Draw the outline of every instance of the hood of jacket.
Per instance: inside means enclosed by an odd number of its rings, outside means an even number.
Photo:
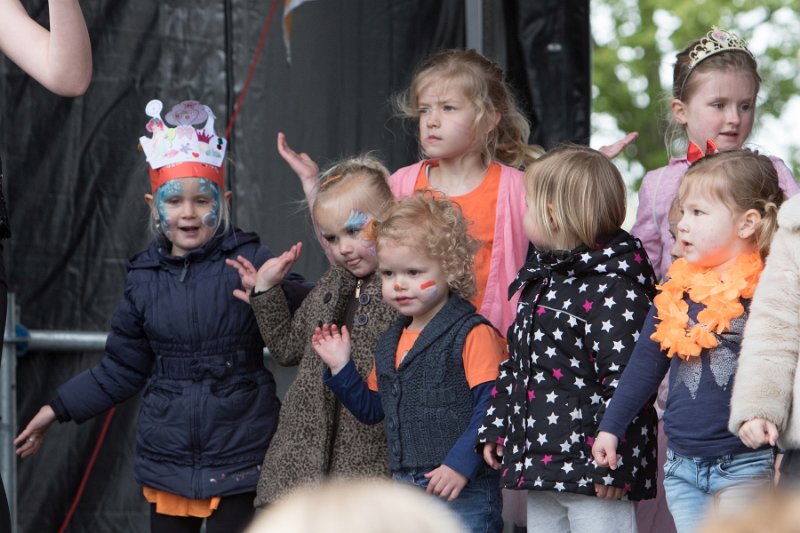
[[[509,289],[509,297],[527,285],[548,277],[555,272],[567,278],[578,278],[588,275],[600,274],[628,278],[646,287],[649,293],[655,290],[656,279],[651,265],[640,241],[621,229],[593,249],[583,245],[568,251],[542,251],[536,250],[531,254]]]

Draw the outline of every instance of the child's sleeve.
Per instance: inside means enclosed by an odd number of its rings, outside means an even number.
[[[498,376],[490,390],[486,409],[483,415],[482,422],[478,428],[477,437],[477,446],[478,450],[482,449],[482,445],[488,443],[495,443],[504,445],[508,429],[508,420],[509,398],[513,385],[513,364],[511,358],[507,357],[500,365]]]
[[[787,199],[800,192],[800,187],[796,181],[791,171],[782,160],[776,157],[772,157],[771,159],[776,170],[779,180],[779,185],[784,192]]]
[[[250,300],[262,339],[276,362],[282,366],[294,366],[299,364],[310,341],[310,328],[308,324],[310,320],[310,302],[300,306],[292,315],[286,295],[280,285],[261,293],[251,296]]]
[[[640,239],[658,278],[662,277],[664,273],[660,271],[664,244],[661,241],[661,235],[656,214],[655,197],[657,187],[658,173],[662,173],[666,170],[664,168],[649,172],[643,178],[638,195],[638,204],[635,221],[630,231],[632,235]]]
[[[111,332],[106,343],[105,355],[96,366],[81,373],[58,388],[55,402],[62,411],[58,414],[60,421],[74,420],[78,423],[85,421],[132,397],[144,386],[152,370],[154,356],[144,330],[142,314],[136,307],[131,295],[131,286],[127,285],[123,299],[114,312],[111,323]]]
[[[385,416],[382,406],[380,395],[377,390],[373,390],[361,377],[352,359],[334,376],[330,373],[330,369],[326,368],[323,375],[323,381],[333,392],[339,401],[360,421],[365,424],[374,424],[383,420]]]
[[[593,482],[630,489],[645,450],[653,448],[657,421],[652,403],[659,385],[669,366],[668,358],[661,356],[658,345],[649,339],[652,315],[648,313],[650,301],[643,287],[636,284],[617,283],[611,284],[608,291],[597,300],[587,323],[586,346],[590,348],[595,359],[595,369],[602,388],[602,398],[595,414],[594,426],[617,435],[621,441],[617,451],[623,458],[616,471],[597,467],[592,477]],[[645,353],[646,349],[654,349],[655,353]],[[642,326],[650,319],[650,326]],[[645,413],[652,410],[651,416]]]
[[[465,375],[473,396],[473,412],[468,426],[450,450],[443,463],[472,480],[483,463],[482,456],[475,451],[475,442],[479,435],[479,427],[486,413],[491,392],[498,374],[499,364],[507,357],[505,342],[493,327],[480,323],[467,336],[462,354]]]
[[[800,325],[797,320],[800,307],[800,264],[798,260],[798,247],[800,240],[798,232],[780,228],[772,243],[772,247],[752,301],[746,325],[731,398],[730,431],[736,434],[743,423],[754,418],[762,418],[773,422],[782,434],[785,430],[794,401],[793,394],[800,342]]]

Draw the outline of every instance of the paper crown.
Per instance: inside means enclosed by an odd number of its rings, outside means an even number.
[[[174,106],[165,116],[167,122],[175,127],[167,127],[160,116],[164,104],[159,100],[150,100],[145,109],[146,114],[151,117],[146,126],[152,137],[140,136],[140,143],[150,167],[151,185],[153,191],[169,180],[188,177],[200,177],[212,180],[224,190],[224,158],[228,142],[216,134],[214,128],[215,116],[209,107],[193,100],[185,101]],[[205,123],[202,129],[196,129],[194,125]]]
[[[713,27],[689,53],[689,66],[691,70],[699,63],[711,56],[721,52],[737,50],[742,51],[753,57],[753,55],[747,47],[747,42],[731,32]]]

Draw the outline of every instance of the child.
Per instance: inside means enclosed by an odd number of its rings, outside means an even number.
[[[668,233],[668,213],[683,177],[692,162],[705,149],[728,151],[741,149],[751,132],[755,116],[756,101],[761,81],[757,71],[757,64],[745,41],[725,30],[712,29],[706,36],[693,42],[677,55],[673,76],[671,115],[674,122],[667,143],[668,149],[672,148],[674,139],[679,133],[689,138],[689,153],[685,156],[672,158],[667,166],[648,172],[641,183],[636,221],[630,233],[641,239],[658,277],[663,277],[672,262],[670,251],[674,241]],[[800,190],[787,166],[778,157],[770,157],[779,177],[781,187],[789,197]]]
[[[409,486],[395,483],[387,479],[369,479],[365,480],[335,480],[321,484],[308,486],[282,499],[259,515],[246,533],[455,533],[464,533],[464,529],[457,516],[441,504]]]
[[[541,149],[527,144],[530,128],[528,121],[520,112],[498,66],[473,50],[452,49],[435,53],[422,63],[414,75],[409,89],[395,102],[401,114],[418,121],[420,151],[426,159],[399,170],[390,177],[390,185],[397,198],[409,196],[416,190],[432,188],[459,204],[470,225],[470,234],[483,243],[475,257],[476,294],[470,300],[486,318],[503,333],[514,320],[514,304],[507,301],[507,288],[525,259],[528,243],[521,222],[524,211],[522,173],[516,168],[530,163],[541,153]],[[316,164],[305,154],[296,154],[287,146],[283,134],[278,135],[278,150],[300,177],[307,195],[313,195],[313,184],[317,171]]]
[[[367,375],[372,365],[374,350],[380,336],[396,317],[396,311],[382,300],[375,244],[366,232],[376,220],[381,220],[394,199],[387,183],[388,171],[374,158],[358,157],[336,164],[322,176],[312,211],[319,229],[330,247],[336,262],[322,277],[295,314],[291,316],[283,291],[278,287],[282,277],[297,257],[300,248],[295,247],[279,258],[266,263],[258,272],[243,258],[229,264],[238,268],[244,285],[257,291],[250,299],[264,340],[276,362],[282,365],[299,365],[298,373],[285,395],[277,430],[263,463],[255,505],[261,507],[273,503],[286,493],[304,484],[318,482],[324,477],[368,477],[385,476],[388,472],[386,441],[382,427],[362,424],[339,403],[320,378],[325,366],[312,350],[311,336],[320,323],[345,324],[352,333],[354,362],[361,375]]]
[[[770,253],[753,300],[745,331],[731,399],[730,431],[738,435],[749,448],[758,449],[768,444],[772,446],[779,445],[786,450],[780,465],[780,483],[796,490],[800,482],[800,434],[799,413],[794,400],[800,392],[800,375],[796,372],[800,350],[800,327],[798,323],[798,304],[800,300],[800,255],[800,195],[784,203],[778,214],[778,229],[771,244]]]
[[[566,146],[549,152],[528,168],[525,177],[527,209],[524,222],[526,234],[536,249],[520,271],[509,292],[521,292],[516,320],[508,334],[509,359],[503,363],[478,437],[486,462],[497,470],[502,466],[502,487],[528,490],[528,532],[575,531],[612,532],[635,531],[634,507],[631,501],[614,501],[626,494],[630,500],[653,497],[655,478],[655,411],[644,410],[627,436],[624,468],[611,472],[592,463],[590,449],[593,436],[624,367],[648,309],[655,281],[640,242],[620,228],[625,216],[626,187],[616,167],[601,153],[580,146]]]
[[[165,117],[174,127],[166,127],[161,118],[162,102],[153,99],[146,107],[152,138],[141,137],[140,142],[150,165],[152,194],[145,194],[156,236],[149,248],[131,259],[124,297],[114,315],[103,361],[59,387],[55,400],[42,408],[15,440],[18,455],[25,457],[39,451],[44,434],[55,420],[82,422],[126,400],[145,387],[138,423],[135,475],[151,505],[151,532],[199,531],[205,517],[208,532],[240,532],[250,520],[260,464],[277,424],[279,406],[273,377],[263,366],[263,346],[251,308],[231,296],[240,279],[233,270],[225,268],[225,258],[241,256],[259,266],[272,255],[255,234],[229,228],[229,191],[224,192],[223,167],[226,141],[215,134],[211,109],[193,100],[175,106]],[[309,289],[292,280],[281,286],[291,307],[295,307]],[[205,122],[203,129],[193,127]]]
[[[477,532],[499,532],[504,527],[501,515],[502,499],[496,474],[484,466],[473,446],[489,392],[505,350],[499,335],[466,299],[475,292],[471,264],[476,242],[466,233],[467,224],[456,205],[445,199],[421,192],[400,202],[377,227],[378,256],[384,299],[403,314],[379,340],[375,353],[375,365],[365,384],[350,359],[350,328],[326,325],[315,332],[312,342],[316,351],[330,368],[324,380],[353,414],[366,423],[376,423],[383,419],[389,447],[389,462],[394,479],[421,487],[445,500],[471,530]]]
[[[669,368],[670,386],[663,427],[669,442],[664,485],[670,512],[680,533],[694,531],[715,498],[726,507],[737,494],[740,499],[743,491],[722,489],[770,482],[774,455],[768,445],[753,452],[727,430],[731,384],[736,367],[742,331],[749,306],[775,226],[776,212],[784,197],[771,159],[748,151],[727,151],[704,158],[690,168],[680,186],[679,195],[683,213],[678,229],[684,257],[673,263],[643,327],[639,341],[603,420],[593,448],[594,459],[601,465],[619,466],[616,456],[617,442],[638,410],[655,391]]]

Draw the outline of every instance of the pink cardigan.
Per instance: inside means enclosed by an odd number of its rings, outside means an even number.
[[[525,262],[529,242],[523,228],[523,218],[526,207],[523,174],[520,170],[501,164],[501,172],[496,209],[495,231],[485,295],[478,312],[486,318],[504,335],[515,318],[518,295],[508,298],[508,288]],[[389,179],[390,186],[397,199],[411,195],[415,189],[415,185],[421,166],[427,161],[421,161],[415,164],[399,169]]]
[[[649,172],[644,176],[638,195],[639,201],[635,222],[630,232],[641,240],[659,279],[663,278],[672,262],[670,250],[674,242],[669,232],[668,215],[672,202],[677,195],[680,183],[689,166],[687,158],[671,158],[668,165]],[[791,172],[780,158],[770,156],[779,178],[780,185],[788,198],[796,194],[800,189]]]

